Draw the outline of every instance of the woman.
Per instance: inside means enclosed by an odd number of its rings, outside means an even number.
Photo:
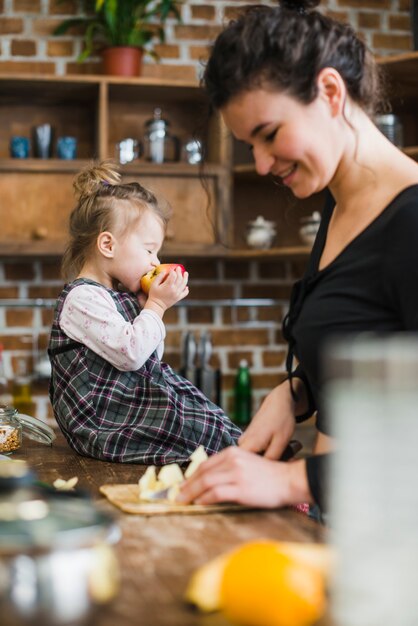
[[[327,455],[333,448],[329,424],[321,411],[321,356],[324,343],[334,333],[418,330],[418,290],[410,287],[418,282],[418,165],[400,151],[381,134],[369,116],[375,112],[380,96],[378,73],[371,54],[349,26],[330,19],[313,10],[316,0],[285,1],[277,7],[254,7],[227,27],[215,41],[204,75],[204,83],[212,106],[219,110],[232,135],[250,146],[259,175],[273,174],[301,200],[328,188],[330,194],[304,278],[295,285],[283,331],[289,343],[288,379],[269,394],[239,442],[239,449],[228,449],[209,459],[184,486],[181,500],[211,503],[226,500],[268,507],[308,502],[326,506]],[[297,423],[317,412],[318,435],[313,457],[286,464],[277,461]],[[293,356],[300,362],[294,371]]]

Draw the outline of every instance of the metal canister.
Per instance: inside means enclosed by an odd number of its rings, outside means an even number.
[[[404,144],[403,139],[403,127],[401,122],[398,116],[394,114],[387,114],[383,115],[376,116],[375,121],[376,125],[383,134],[395,145],[402,148]]]

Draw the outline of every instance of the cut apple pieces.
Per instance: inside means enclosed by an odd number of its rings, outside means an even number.
[[[185,471],[184,475],[179,465],[175,463],[166,465],[161,468],[157,477],[157,468],[154,466],[149,466],[138,482],[139,500],[144,501],[148,501],[153,500],[153,495],[157,492],[168,489],[167,501],[171,502],[175,501],[180,490],[180,485],[185,479],[189,478],[208,457],[202,445],[200,446],[190,455],[190,463]],[[162,502],[165,500],[158,500]]]

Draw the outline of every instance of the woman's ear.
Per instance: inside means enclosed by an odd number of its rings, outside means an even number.
[[[107,258],[113,258],[114,254],[115,240],[111,232],[106,231],[99,234],[97,238],[97,248],[100,253]]]
[[[332,116],[337,116],[343,112],[347,94],[346,86],[339,72],[335,69],[330,67],[326,67],[319,72],[317,80],[318,90],[318,95],[324,99],[328,103]]]

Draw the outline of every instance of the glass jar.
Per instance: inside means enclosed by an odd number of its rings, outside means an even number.
[[[155,163],[174,162],[179,160],[179,142],[178,138],[171,134],[168,129],[170,122],[162,118],[162,112],[160,108],[154,108],[154,117],[145,123],[146,130],[143,139],[144,155],[146,160]]]
[[[17,410],[13,407],[4,405],[0,405],[0,453],[5,454],[10,453],[20,448],[22,441],[22,425],[17,417]]]

